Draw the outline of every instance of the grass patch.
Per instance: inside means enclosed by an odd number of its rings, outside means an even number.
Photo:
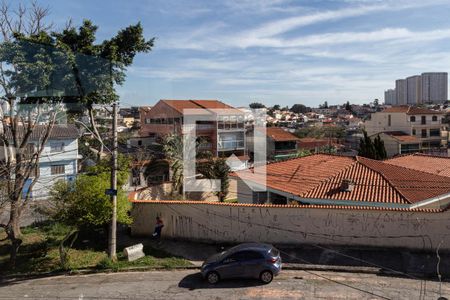
[[[39,224],[41,225],[27,227],[22,229],[23,238],[23,243],[19,250],[16,267],[13,271],[8,265],[10,244],[9,241],[0,242],[0,275],[23,274],[32,274],[56,271],[62,271],[60,264],[59,252],[58,248],[60,242],[71,229],[61,224],[53,223]],[[117,252],[118,261],[112,262],[109,260],[105,251],[106,247],[105,238],[102,230],[86,234],[84,233],[80,235],[73,248],[69,250],[68,270],[76,270],[90,268],[104,270],[108,269],[113,270],[125,269],[131,267],[139,267],[172,268],[190,266],[190,262],[182,258],[174,257],[167,253],[161,250],[153,248],[149,245],[144,246],[144,251],[146,256],[133,262],[128,262],[121,252]],[[0,239],[6,236],[5,231],[0,231]],[[118,251],[122,250],[124,245],[117,245]]]

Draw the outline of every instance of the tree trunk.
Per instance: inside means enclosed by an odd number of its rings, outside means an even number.
[[[15,269],[16,263],[18,250],[22,243],[21,235],[22,236],[20,225],[20,210],[18,206],[18,202],[12,202],[11,204],[10,219],[6,227],[6,231],[8,238],[11,242],[10,257],[10,267]]]

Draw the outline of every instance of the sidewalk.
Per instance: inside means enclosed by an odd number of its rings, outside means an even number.
[[[388,249],[372,248],[360,249],[339,247],[321,246],[313,246],[305,245],[301,246],[275,245],[281,252],[284,269],[318,270],[323,271],[351,272],[389,275],[396,276],[403,276],[411,278],[428,278],[438,280],[437,271],[438,260],[436,255],[432,253],[415,252],[399,249]],[[193,242],[188,241],[167,239],[162,241],[157,247],[162,250],[175,256],[182,257],[191,261],[194,266],[200,267],[204,260],[210,256],[226,249],[234,245],[218,245]],[[440,264],[439,268],[442,276],[442,280],[450,280],[450,253],[440,253]],[[149,240],[145,238],[130,238],[130,241],[139,242],[145,241],[148,245]]]

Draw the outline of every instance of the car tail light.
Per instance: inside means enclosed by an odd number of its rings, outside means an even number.
[[[274,263],[277,262],[278,258],[274,257],[270,258],[272,259],[268,259],[269,264],[270,263]]]

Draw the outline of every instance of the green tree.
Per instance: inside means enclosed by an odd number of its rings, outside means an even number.
[[[346,110],[350,112],[352,112],[352,108],[350,103],[348,100],[345,105],[345,110]]]
[[[140,23],[129,26],[121,30],[113,37],[98,44],[96,35],[98,27],[89,20],[84,20],[79,29],[70,24],[61,32],[52,33],[53,43],[62,46],[68,59],[67,67],[73,80],[62,83],[57,81],[52,84],[64,90],[65,95],[74,95],[65,97],[66,102],[82,104],[82,110],[87,109],[92,129],[98,140],[103,141],[102,136],[97,129],[93,108],[94,104],[108,104],[119,100],[114,85],[122,85],[125,80],[125,71],[133,62],[136,54],[150,52],[154,44],[154,38],[146,40],[143,35],[143,29]],[[103,152],[103,143],[100,144],[98,159]]]
[[[53,220],[67,225],[71,229],[60,243],[59,247],[60,263],[62,268],[67,268],[68,258],[68,251],[76,240],[80,231],[93,230],[96,228],[103,228],[107,227],[111,220],[112,212],[112,204],[109,196],[105,194],[105,190],[110,188],[110,177],[108,173],[101,173],[94,175],[79,175],[73,184],[62,180],[58,182],[52,187],[51,194],[51,203],[53,204],[49,212]],[[125,224],[131,224],[131,219],[128,214],[130,208],[130,204],[127,198],[126,192],[120,187],[117,197],[117,222]],[[64,244],[69,241],[68,247]]]
[[[168,159],[170,163],[172,186],[172,191],[182,195],[183,185],[183,143],[181,135],[170,134],[165,136],[163,142],[163,150],[167,159]]]
[[[319,108],[326,109],[329,107],[328,104],[328,103],[326,100],[323,105],[319,105]]]
[[[252,102],[254,103],[250,103],[249,106],[252,109],[259,109],[267,107],[263,104],[259,102]]]
[[[381,160],[386,159],[387,157],[386,148],[385,150],[384,142],[381,138],[380,135],[376,135],[378,136],[374,139],[374,146],[376,153],[376,159]]]
[[[306,113],[311,111],[311,109],[302,104],[294,104],[290,109],[291,112],[298,113]]]
[[[90,168],[88,173],[79,175],[74,182],[58,181],[52,188],[50,192],[50,206],[44,210],[53,220],[67,225],[71,229],[61,242],[59,247],[60,261],[62,267],[66,268],[67,264],[68,252],[77,238],[80,231],[89,230],[107,227],[111,220],[112,214],[112,204],[109,196],[105,194],[105,190],[110,188],[110,175],[111,169],[109,160],[103,158],[98,165]],[[118,186],[119,186],[117,198],[117,221],[124,224],[131,224],[131,219],[128,214],[130,207],[126,192],[122,187],[128,181],[130,160],[121,154],[118,159]],[[65,243],[69,241],[67,249]]]
[[[372,139],[368,136],[366,131],[363,131],[363,138],[361,138],[358,153],[359,156],[361,156],[372,159],[381,160],[387,158],[387,154],[385,148],[384,143],[381,139],[379,135],[372,141]]]
[[[95,125],[92,109],[93,104],[98,103],[103,104],[118,100],[115,86],[123,84],[127,67],[131,65],[136,54],[150,51],[153,45],[153,39],[149,40],[144,39],[142,26],[138,23],[121,30],[111,39],[98,43],[96,35],[97,28],[87,19],[78,30],[70,24],[62,32],[52,31],[46,20],[50,9],[39,7],[35,2],[29,7],[20,6],[16,11],[3,1],[0,8],[0,60],[2,64],[0,71],[1,100],[9,106],[9,117],[1,120],[4,130],[12,133],[8,139],[4,133],[0,134],[1,145],[15,149],[0,164],[1,172],[7,180],[8,204],[11,209],[7,223],[0,226],[4,228],[11,243],[10,261],[13,268],[21,241],[20,219],[31,197],[31,192],[40,175],[31,176],[39,163],[39,159],[54,125],[60,122],[60,109],[66,104],[75,103],[87,107],[93,130],[98,140],[102,138]],[[44,128],[33,153],[29,155],[25,148],[30,144],[30,138],[39,126]],[[25,183],[31,180],[28,191],[24,190]],[[103,150],[103,143],[99,143],[99,157]]]
[[[226,162],[226,158],[214,158],[210,157],[207,161],[200,164],[199,167],[199,172],[209,179],[219,179],[221,184],[220,187],[220,191],[214,193],[218,198],[220,202],[223,202],[226,198],[229,192],[229,178],[230,168]]]

